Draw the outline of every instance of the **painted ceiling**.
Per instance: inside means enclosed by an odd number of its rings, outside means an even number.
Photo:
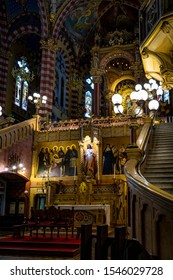
[[[138,13],[141,5],[144,0],[0,0],[5,2],[5,10],[9,34],[22,27],[29,26],[34,26],[40,31],[40,35],[43,34],[42,25],[42,19],[47,20],[48,32],[52,29],[53,30],[55,23],[59,20],[58,26],[60,34],[66,38],[68,38],[71,48],[79,59],[85,63],[90,60],[91,49],[95,44],[97,38],[101,47],[111,46],[111,41],[120,39],[126,44],[133,42],[138,36]],[[40,39],[34,34],[30,36],[23,34],[20,39],[22,48],[34,58],[34,54],[32,50],[38,50]],[[49,22],[53,15],[54,22]],[[47,33],[47,37],[51,37],[51,35]],[[120,41],[116,41],[117,45]]]
[[[35,18],[32,16],[39,17],[40,15],[40,6],[39,2],[45,2],[45,6],[48,13],[58,13],[61,11],[59,15],[63,14],[63,10],[67,7],[68,3],[73,2],[72,8],[70,8],[63,18],[63,27],[66,32],[76,40],[80,42],[86,42],[91,39],[97,31],[103,36],[118,29],[120,30],[125,29],[131,32],[138,23],[138,11],[143,1],[137,0],[125,1],[127,0],[94,0],[90,1],[86,0],[80,0],[75,1],[71,0],[48,0],[44,1],[28,0],[5,0],[6,9],[7,21],[9,25],[14,24],[12,25],[19,24],[19,17],[23,17],[23,25],[24,23],[24,19],[28,22],[30,17],[33,22]]]

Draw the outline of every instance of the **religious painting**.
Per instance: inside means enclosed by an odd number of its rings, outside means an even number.
[[[109,143],[107,143],[103,151],[103,169],[102,174],[105,175],[109,175],[114,174],[114,176],[117,175],[124,174],[124,166],[127,160],[126,146],[123,144],[120,145],[120,147],[115,146],[117,145],[112,145]]]
[[[51,147],[44,146],[40,148],[40,150],[38,154],[38,163],[37,176],[39,177],[43,177],[47,176],[52,177],[73,176],[75,177],[77,174],[77,167],[78,151],[75,144],[70,144],[72,145],[61,145],[59,146],[55,145]]]
[[[87,34],[88,30],[90,30],[93,20],[94,22],[95,16],[94,9],[95,9],[97,4],[96,1],[92,0],[94,1],[90,1],[86,4],[84,4],[78,5],[78,7],[70,13],[67,19],[66,24],[69,31],[74,34],[80,39]]]

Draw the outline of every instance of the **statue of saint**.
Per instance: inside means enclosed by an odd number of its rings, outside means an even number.
[[[96,156],[92,147],[90,143],[89,145],[88,143],[86,151],[84,153],[84,172],[86,176],[90,178],[94,178],[95,172],[95,156]]]

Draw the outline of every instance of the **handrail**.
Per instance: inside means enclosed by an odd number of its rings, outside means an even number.
[[[140,172],[140,168],[139,168],[142,161],[145,156],[147,148],[152,131],[153,125],[152,127],[152,122],[148,122],[146,123],[145,123],[137,140],[137,144],[140,149],[143,153],[143,157],[139,159],[140,158],[133,158],[128,160],[126,164],[124,169],[126,177],[127,177],[127,181],[131,186],[135,186],[136,189],[145,196],[146,195],[148,199],[148,195],[152,199],[157,200],[158,203],[164,207],[167,202],[172,209],[173,212],[173,203],[172,205],[173,199],[173,195],[170,194],[164,191],[150,183],[142,176]]]
[[[132,187],[136,189],[143,198],[143,201],[146,196],[148,202],[148,200],[149,200],[156,203],[156,201],[158,205],[164,209],[173,213],[173,195],[170,194],[166,192],[152,184],[147,181],[144,177],[140,176],[138,172],[137,171],[137,165],[138,163],[136,159],[131,159],[126,163],[125,168],[125,172],[127,179],[128,184]]]
[[[150,254],[150,255],[155,256],[160,259],[173,259],[173,254],[170,244],[166,248],[162,239],[171,240],[171,230],[172,230],[171,226],[173,218],[173,195],[148,182],[140,173],[140,167],[141,159],[144,160],[140,155],[145,156],[146,151],[152,131],[152,126],[149,130],[149,125],[146,125],[145,138],[142,142],[140,148],[143,149],[142,151],[138,148],[135,156],[135,151],[133,151],[133,155],[127,162],[124,168],[124,172],[127,180],[128,190],[128,218],[129,234],[129,238],[134,238],[138,240],[146,249]]]

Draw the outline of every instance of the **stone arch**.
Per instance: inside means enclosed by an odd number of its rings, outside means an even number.
[[[9,41],[8,49],[10,49],[12,44],[13,44],[20,38],[24,35],[29,34],[34,34],[38,35],[39,38],[40,36],[40,32],[39,28],[38,28],[34,26],[28,25],[29,26],[25,26],[25,28],[21,27],[16,30],[15,31],[13,34],[8,37],[8,43]]]
[[[114,92],[114,90],[119,83],[125,80],[131,80],[135,82],[136,80],[134,76],[130,75],[124,75],[118,79],[115,79],[117,80],[113,82],[111,87],[111,91]]]
[[[76,7],[83,2],[85,2],[85,0],[72,0],[67,3],[67,4],[63,9],[59,9],[59,10],[56,16],[56,20],[52,34],[53,38],[58,38],[61,28],[62,28],[67,15],[71,12],[70,11],[74,10],[75,5]]]
[[[134,63],[134,58],[129,52],[122,50],[121,49],[116,47],[117,48],[115,48],[108,54],[107,54],[101,59],[100,64],[100,68],[104,71],[106,67],[107,64],[112,60],[116,58],[118,58],[122,57],[127,59],[131,64]]]

